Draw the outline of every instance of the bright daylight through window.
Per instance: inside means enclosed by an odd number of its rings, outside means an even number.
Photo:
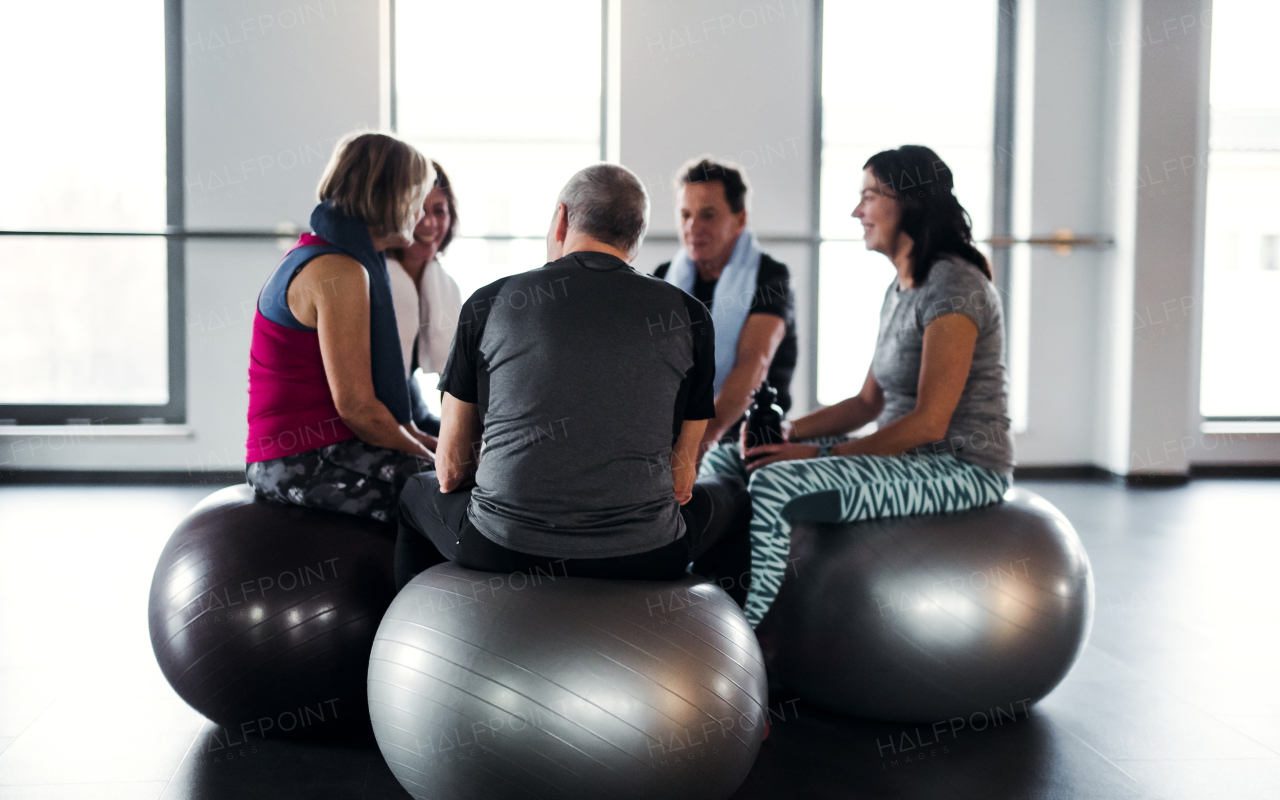
[[[0,105],[7,110],[0,131],[0,150],[6,153],[0,208],[0,228],[8,230],[157,230],[165,225],[166,193],[164,4],[139,0],[108,3],[7,3],[0,40]],[[0,236],[0,376],[0,404],[163,404],[169,402],[166,246],[163,238],[48,237]]]
[[[1271,0],[1214,0],[1210,89],[1210,132],[1205,233],[1204,286],[1200,409],[1205,417],[1280,417],[1280,371],[1275,368],[1276,354],[1280,349],[1280,329],[1275,322],[1280,304],[1280,128],[1280,82],[1276,76],[1275,32],[1280,28],[1280,5]]]
[[[559,188],[580,168],[600,159],[601,59],[601,5],[599,0],[562,0],[552,15],[543,5],[512,0],[465,4],[443,0],[402,0],[395,5],[397,132],[442,166],[449,177],[458,202],[458,234],[439,261],[458,284],[464,300],[477,289],[501,277],[539,267],[546,261],[545,236]],[[439,399],[434,380],[423,377],[426,403],[438,414]]]
[[[576,170],[600,159],[601,7],[599,0],[563,0],[551,14],[546,5],[510,0],[468,4],[438,0],[402,0],[396,4],[397,132],[444,167],[458,198],[459,235],[440,262],[458,283],[463,297],[502,276],[542,266],[545,261],[545,236],[558,190]]]
[[[883,295],[895,272],[886,258],[863,248],[861,224],[849,216],[859,199],[863,164],[873,153],[905,144],[924,144],[934,149],[953,171],[959,200],[972,216],[975,239],[991,235],[991,185],[997,25],[995,0],[933,0],[900,4],[852,0],[823,4],[823,136],[820,221],[821,236],[817,397],[822,404],[833,404],[860,391],[873,353]]]

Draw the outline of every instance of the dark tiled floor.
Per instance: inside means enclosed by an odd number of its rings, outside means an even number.
[[[773,732],[739,798],[1168,798],[1280,798],[1280,581],[1280,484],[1274,481],[1199,481],[1180,489],[1127,490],[1108,484],[1068,483],[1027,484],[1053,501],[1073,520],[1089,550],[1096,574],[1098,609],[1089,649],[1067,680],[1026,718],[981,732],[966,731],[935,741],[912,726],[851,721],[784,698],[773,698]],[[404,798],[373,745],[319,745],[265,739],[230,746],[224,733],[184,705],[166,685],[151,655],[146,628],[146,600],[153,564],[172,527],[207,489],[84,487],[0,488],[0,797],[113,800],[327,797],[332,798]],[[883,743],[905,736],[924,745],[890,754]]]

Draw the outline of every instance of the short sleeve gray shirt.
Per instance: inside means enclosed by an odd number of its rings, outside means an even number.
[[[994,286],[976,266],[952,256],[933,265],[923,285],[899,291],[896,277],[887,290],[881,312],[879,332],[871,370],[885,394],[885,407],[876,422],[883,428],[916,408],[925,328],[938,318],[952,313],[967,316],[978,326],[978,336],[968,378],[943,440],[915,448],[911,454],[946,454],[1011,477],[1014,458],[1008,411],[1008,385],[1005,356],[1003,311],[1000,295]]]
[[[630,555],[662,547],[686,534],[670,470],[673,447],[684,421],[714,418],[714,326],[704,305],[675,286],[636,272],[615,256],[581,251],[531,271],[504,278],[477,291],[463,307],[451,351],[438,388],[476,407],[483,427],[483,448],[469,510],[470,521],[490,540],[520,552],[549,557],[600,558]]]

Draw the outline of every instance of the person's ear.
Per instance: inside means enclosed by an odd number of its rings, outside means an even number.
[[[555,229],[555,240],[559,243],[563,244],[567,239],[568,230],[569,224],[566,204],[562,203],[557,206]]]
[[[547,248],[547,258],[549,262],[560,259],[564,254],[564,247],[567,237],[568,230],[567,209],[565,204],[559,203],[554,211],[552,220],[549,226],[546,240]]]
[[[745,230],[747,219],[747,212],[745,208],[735,214],[737,228],[739,233]]]

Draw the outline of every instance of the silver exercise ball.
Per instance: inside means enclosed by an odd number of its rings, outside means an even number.
[[[982,715],[991,723],[1023,714],[1065,677],[1087,641],[1094,608],[1093,581],[1088,557],[1072,525],[1052,504],[1030,491],[1013,487],[1000,505],[953,514],[907,517],[847,524],[795,523],[792,535],[791,560],[778,598],[757,631],[773,678],[814,704],[861,717],[894,721],[930,722]]]
[[[369,666],[368,691],[374,731],[381,751],[400,783],[414,798],[504,798],[686,798],[704,800],[729,797],[745,779],[758,752],[764,730],[767,696],[765,669],[756,637],[739,609],[720,588],[692,576],[679,582],[610,581],[559,576],[483,573],[444,563],[420,574],[397,595],[377,631]]]

